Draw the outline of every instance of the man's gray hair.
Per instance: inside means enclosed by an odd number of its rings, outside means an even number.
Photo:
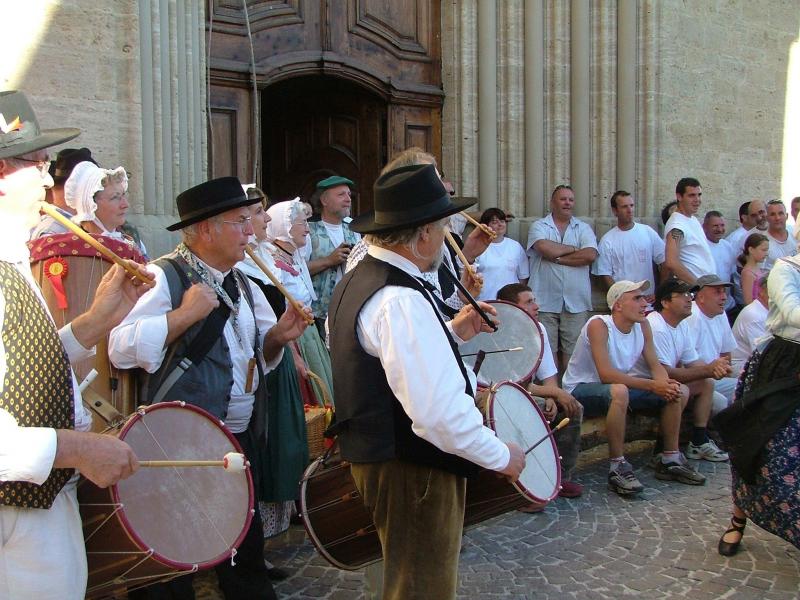
[[[447,225],[449,221],[449,216],[442,219],[416,227],[400,229],[384,233],[369,234],[365,235],[365,241],[369,244],[384,247],[401,245],[400,246],[408,246],[415,258],[423,259],[427,258],[420,255],[417,249],[417,245],[423,228],[429,225],[443,227]]]
[[[198,227],[203,221],[202,221],[188,225],[180,230],[181,232],[183,242],[191,242],[198,234]],[[206,220],[213,224],[217,231],[221,230],[222,217],[220,214],[206,219]]]

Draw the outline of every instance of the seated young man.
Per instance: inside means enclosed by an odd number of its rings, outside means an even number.
[[[551,422],[558,422],[565,417],[570,419],[569,424],[555,434],[555,438],[561,458],[562,486],[559,497],[576,498],[582,494],[583,486],[571,480],[580,448],[580,436],[583,413],[583,407],[573,396],[559,387],[557,378],[558,372],[551,352],[546,329],[539,324],[538,317],[539,307],[529,286],[519,283],[513,283],[500,288],[496,299],[514,303],[531,316],[542,334],[543,356],[531,382],[527,383],[527,389],[531,392],[545,416]],[[544,509],[545,503],[534,503],[520,510],[524,512],[539,512]]]
[[[668,376],[686,385],[689,389],[693,422],[692,437],[685,454],[688,458],[715,462],[728,461],[728,455],[717,447],[707,434],[707,425],[710,417],[714,392],[714,381],[727,375],[730,363],[720,357],[709,363],[700,360],[695,347],[694,334],[690,328],[688,318],[692,312],[692,297],[699,288],[676,279],[669,279],[659,286],[655,295],[655,311],[648,314],[647,319],[650,325],[657,358],[666,371]],[[633,375],[650,378],[650,372],[641,357],[634,366]],[[653,455],[658,456],[662,449],[658,447]]]
[[[702,485],[706,479],[690,466],[678,449],[678,443],[681,415],[688,399],[688,389],[677,381],[669,378],[663,366],[659,363],[653,344],[651,330],[645,316],[647,301],[643,293],[649,286],[649,282],[620,281],[611,286],[607,294],[607,302],[612,314],[593,316],[583,328],[563,379],[564,389],[572,394],[584,407],[584,414],[587,418],[605,415],[609,448],[610,466],[608,481],[609,489],[621,495],[633,495],[641,492],[643,487],[634,474],[632,466],[624,458],[623,451],[626,423],[627,410],[659,409],[664,451],[655,472],[657,479],[673,480],[692,485]],[[641,355],[652,374],[652,379],[632,376],[628,374]]]

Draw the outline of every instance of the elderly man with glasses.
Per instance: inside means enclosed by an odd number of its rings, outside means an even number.
[[[243,260],[248,239],[253,234],[249,206],[261,200],[248,197],[236,177],[225,177],[202,183],[176,197],[180,220],[166,229],[182,231],[183,240],[174,251],[147,266],[155,276],[155,288],[138,302],[126,319],[110,333],[109,356],[117,368],[142,368],[140,401],[145,404],[181,399],[207,410],[226,425],[241,444],[256,474],[260,467],[257,447],[265,445],[265,420],[267,397],[265,376],[282,358],[283,346],[303,334],[312,313],[287,309],[278,321],[260,288],[233,265]],[[264,562],[262,523],[259,511],[255,511],[253,521],[238,551],[234,567],[227,560],[216,568],[220,586],[226,599],[271,599],[275,597]],[[171,598],[194,598],[190,575],[148,589],[158,599],[167,587]]]

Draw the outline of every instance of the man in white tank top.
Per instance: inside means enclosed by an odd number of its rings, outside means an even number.
[[[620,495],[633,495],[642,491],[643,487],[634,474],[632,466],[624,459],[623,450],[627,410],[660,409],[664,450],[661,461],[656,468],[656,478],[701,486],[706,478],[690,467],[678,448],[678,441],[681,415],[689,396],[688,388],[677,381],[669,378],[663,366],[659,363],[653,343],[651,329],[645,317],[647,302],[644,292],[649,286],[649,282],[620,281],[611,286],[606,299],[612,315],[598,315],[591,318],[583,328],[563,379],[563,387],[583,405],[585,418],[605,415],[610,457],[609,488]],[[633,376],[629,374],[639,357],[643,357],[652,375],[652,379]]]

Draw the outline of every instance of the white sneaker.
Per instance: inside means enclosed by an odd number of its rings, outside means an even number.
[[[730,460],[727,452],[722,451],[711,439],[702,445],[696,446],[690,442],[687,447],[686,456],[687,458],[697,460],[706,460],[712,462],[722,462]]]

